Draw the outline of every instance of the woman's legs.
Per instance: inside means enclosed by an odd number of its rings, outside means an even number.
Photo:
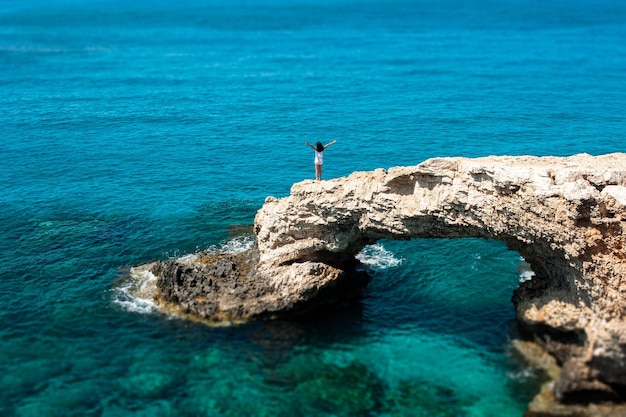
[[[322,165],[320,164],[315,164],[316,181],[317,180],[321,180],[322,176]]]

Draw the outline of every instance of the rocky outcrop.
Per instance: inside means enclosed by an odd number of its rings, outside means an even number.
[[[259,252],[256,246],[249,250],[233,253],[200,253],[166,261],[158,261],[148,266],[149,271],[158,278],[154,295],[155,300],[162,309],[179,316],[218,325],[239,323],[251,318],[269,318],[284,315],[292,316],[305,314],[313,310],[317,311],[349,301],[359,296],[358,289],[369,283],[369,277],[365,272],[354,270],[355,260],[333,268],[331,272],[319,279],[313,279],[307,282],[304,277],[297,279],[290,279],[281,286],[277,286],[269,280],[270,272],[259,269]],[[316,277],[322,269],[315,267],[306,272]]]
[[[561,404],[606,401],[623,401],[626,397],[626,188],[626,153],[601,156],[579,155],[566,158],[523,156],[519,157],[449,158],[432,159],[416,166],[354,173],[348,177],[325,181],[304,181],[294,185],[289,196],[281,199],[268,197],[256,216],[254,224],[258,257],[248,279],[258,290],[251,291],[240,283],[214,297],[204,316],[233,319],[278,314],[314,304],[320,295],[336,294],[339,287],[345,294],[356,262],[354,256],[365,246],[383,238],[394,239],[479,237],[504,241],[510,249],[518,251],[531,266],[535,275],[516,290],[513,300],[521,333],[525,339],[534,341],[553,356],[561,371],[550,391]],[[160,287],[162,295],[169,284]]]

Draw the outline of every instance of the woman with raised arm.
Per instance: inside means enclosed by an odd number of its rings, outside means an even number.
[[[311,145],[307,140],[306,145],[312,148],[315,152],[314,162],[315,168],[316,180],[321,180],[322,176],[323,154],[324,150],[331,145],[336,143],[336,140],[333,141],[325,145],[318,141],[315,146]]]

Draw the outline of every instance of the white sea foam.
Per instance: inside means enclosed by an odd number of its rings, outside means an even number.
[[[509,379],[521,382],[536,378],[538,372],[536,369],[529,367],[521,369],[514,371],[507,372],[507,376]]]
[[[143,314],[149,314],[158,311],[157,307],[153,299],[156,288],[157,277],[150,272],[150,265],[148,264],[131,268],[129,276],[119,282],[117,286],[112,289],[113,294],[113,303],[119,305],[126,311]],[[254,237],[243,235],[232,239],[219,246],[212,246],[205,250],[210,253],[235,253],[244,251],[251,248],[254,243]],[[198,256],[197,254],[188,254],[175,258],[180,262],[191,264],[195,262]]]
[[[519,281],[520,283],[528,281],[532,279],[535,275],[535,274],[532,270],[528,270],[520,273],[520,277]]]
[[[520,257],[520,261],[521,261],[518,267],[519,277],[519,282],[522,283],[531,280],[535,275],[534,271],[532,271],[530,264],[527,263],[524,259]]]
[[[520,262],[518,266],[517,267],[517,272],[519,272],[519,280],[520,284],[523,282],[530,281],[535,275],[535,273],[530,266],[531,265],[527,262],[520,255]]]
[[[388,250],[381,244],[377,242],[377,244],[366,246],[355,256],[359,261],[375,270],[380,270],[395,267],[403,263],[404,259],[396,257],[394,253]]]
[[[143,265],[135,268],[131,268],[130,276],[122,281],[112,290],[114,294],[113,299],[113,303],[117,304],[127,311],[144,314],[148,314],[156,311],[156,306],[153,299],[157,279],[155,275],[150,272],[147,265]]]
[[[254,244],[254,236],[250,235],[242,235],[234,238],[228,241],[220,246],[212,246],[206,249],[207,252],[214,253],[238,253],[252,248]]]
[[[198,256],[197,254],[188,254],[177,258],[178,261],[187,264],[193,264],[196,260]]]

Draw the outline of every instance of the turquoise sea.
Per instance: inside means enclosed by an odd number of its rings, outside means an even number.
[[[626,111],[626,1],[608,0],[2,0],[0,14],[0,416],[30,416],[522,416],[541,379],[517,360],[509,347],[515,324],[511,294],[527,273],[519,256],[499,242],[472,239],[380,241],[358,255],[371,269],[373,280],[356,304],[324,316],[215,328],[162,315],[151,303],[136,296],[138,281],[130,278],[132,266],[185,255],[198,250],[227,251],[248,247],[252,238],[244,233],[267,196],[286,197],[293,182],[314,178],[313,152],[303,143],[338,140],[325,154],[324,178],[347,176],[352,172],[417,164],[430,157],[448,156],[600,154],[624,150]]]

